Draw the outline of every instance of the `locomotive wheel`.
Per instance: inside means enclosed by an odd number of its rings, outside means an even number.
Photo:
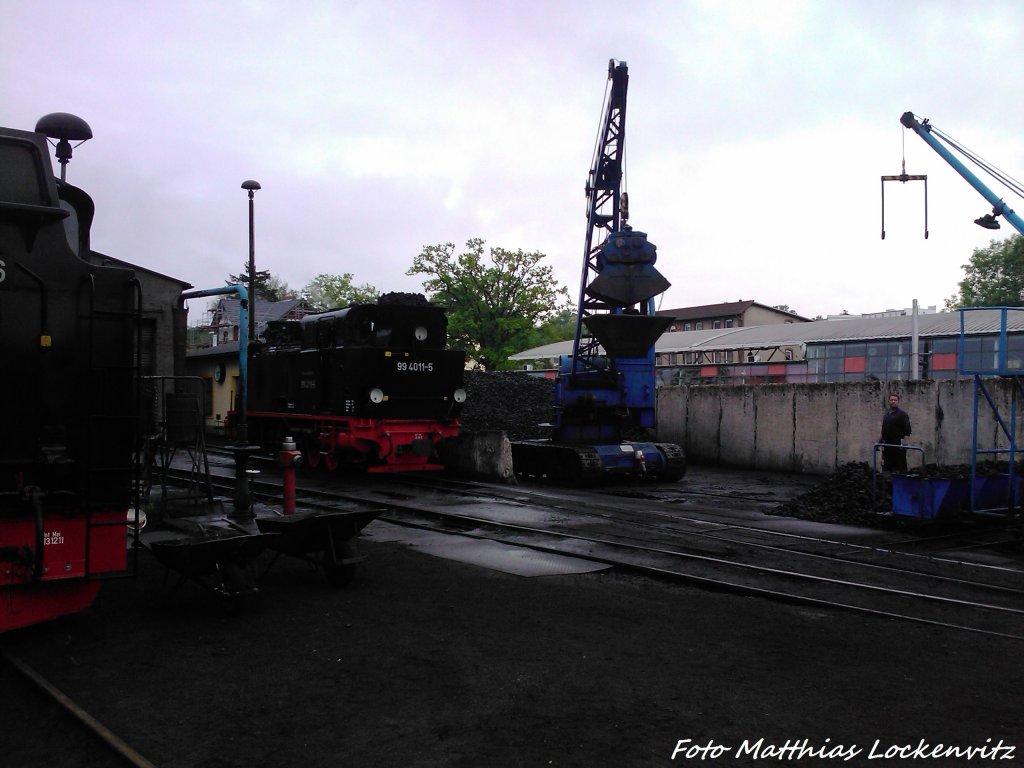
[[[332,472],[336,471],[340,464],[340,460],[338,458],[336,453],[332,451],[322,455],[323,464],[326,470]]]

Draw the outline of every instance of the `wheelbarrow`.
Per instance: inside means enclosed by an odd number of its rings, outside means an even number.
[[[309,562],[315,569],[323,573],[329,584],[336,587],[346,587],[354,578],[356,566],[367,558],[359,555],[356,544],[357,537],[363,528],[385,510],[378,509],[330,512],[312,511],[286,515],[258,516],[255,522],[261,532],[274,535],[270,545],[276,553],[263,574],[268,573],[282,553]]]
[[[239,609],[244,596],[258,591],[255,582],[255,560],[267,547],[273,538],[273,534],[257,531],[246,532],[237,526],[220,528],[197,524],[191,529],[178,529],[164,528],[148,532],[140,536],[140,542],[165,567],[164,584],[165,589],[172,570],[178,574],[178,580],[170,590],[171,595],[185,583],[191,581],[225,601],[231,611]]]

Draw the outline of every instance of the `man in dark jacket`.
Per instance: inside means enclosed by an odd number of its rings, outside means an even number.
[[[899,407],[900,398],[898,394],[892,393],[888,397],[889,408],[883,416],[881,431],[879,442],[887,445],[882,450],[883,470],[890,472],[907,472],[906,449],[898,447],[904,438],[911,434],[911,425],[909,415]]]

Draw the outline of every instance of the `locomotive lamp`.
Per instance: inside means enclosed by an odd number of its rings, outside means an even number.
[[[77,141],[76,147],[93,137],[91,129],[86,121],[72,114],[66,113],[51,113],[39,119],[36,124],[35,131],[43,134],[49,139],[56,139],[55,150],[55,155],[61,167],[61,173],[60,177],[62,182],[66,180],[66,167],[73,154],[73,148],[69,141]]]

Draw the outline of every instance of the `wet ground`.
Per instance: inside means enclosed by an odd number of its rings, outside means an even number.
[[[426,554],[411,545],[374,537],[362,545],[368,557],[350,588],[335,590],[297,559],[280,560],[239,614],[230,615],[216,598],[190,583],[168,597],[160,564],[143,554],[137,579],[106,584],[96,605],[82,614],[5,636],[2,642],[160,768],[395,766],[572,766],[609,768],[681,765],[972,765],[989,759],[943,756],[900,760],[917,748],[1010,749],[1019,761],[1024,747],[1024,720],[1017,701],[1022,682],[1020,642],[857,614],[798,606],[683,586],[606,570],[526,576]],[[94,741],[69,734],[51,710],[35,702],[10,668],[0,665],[0,719],[0,750],[5,766],[109,766]]]

